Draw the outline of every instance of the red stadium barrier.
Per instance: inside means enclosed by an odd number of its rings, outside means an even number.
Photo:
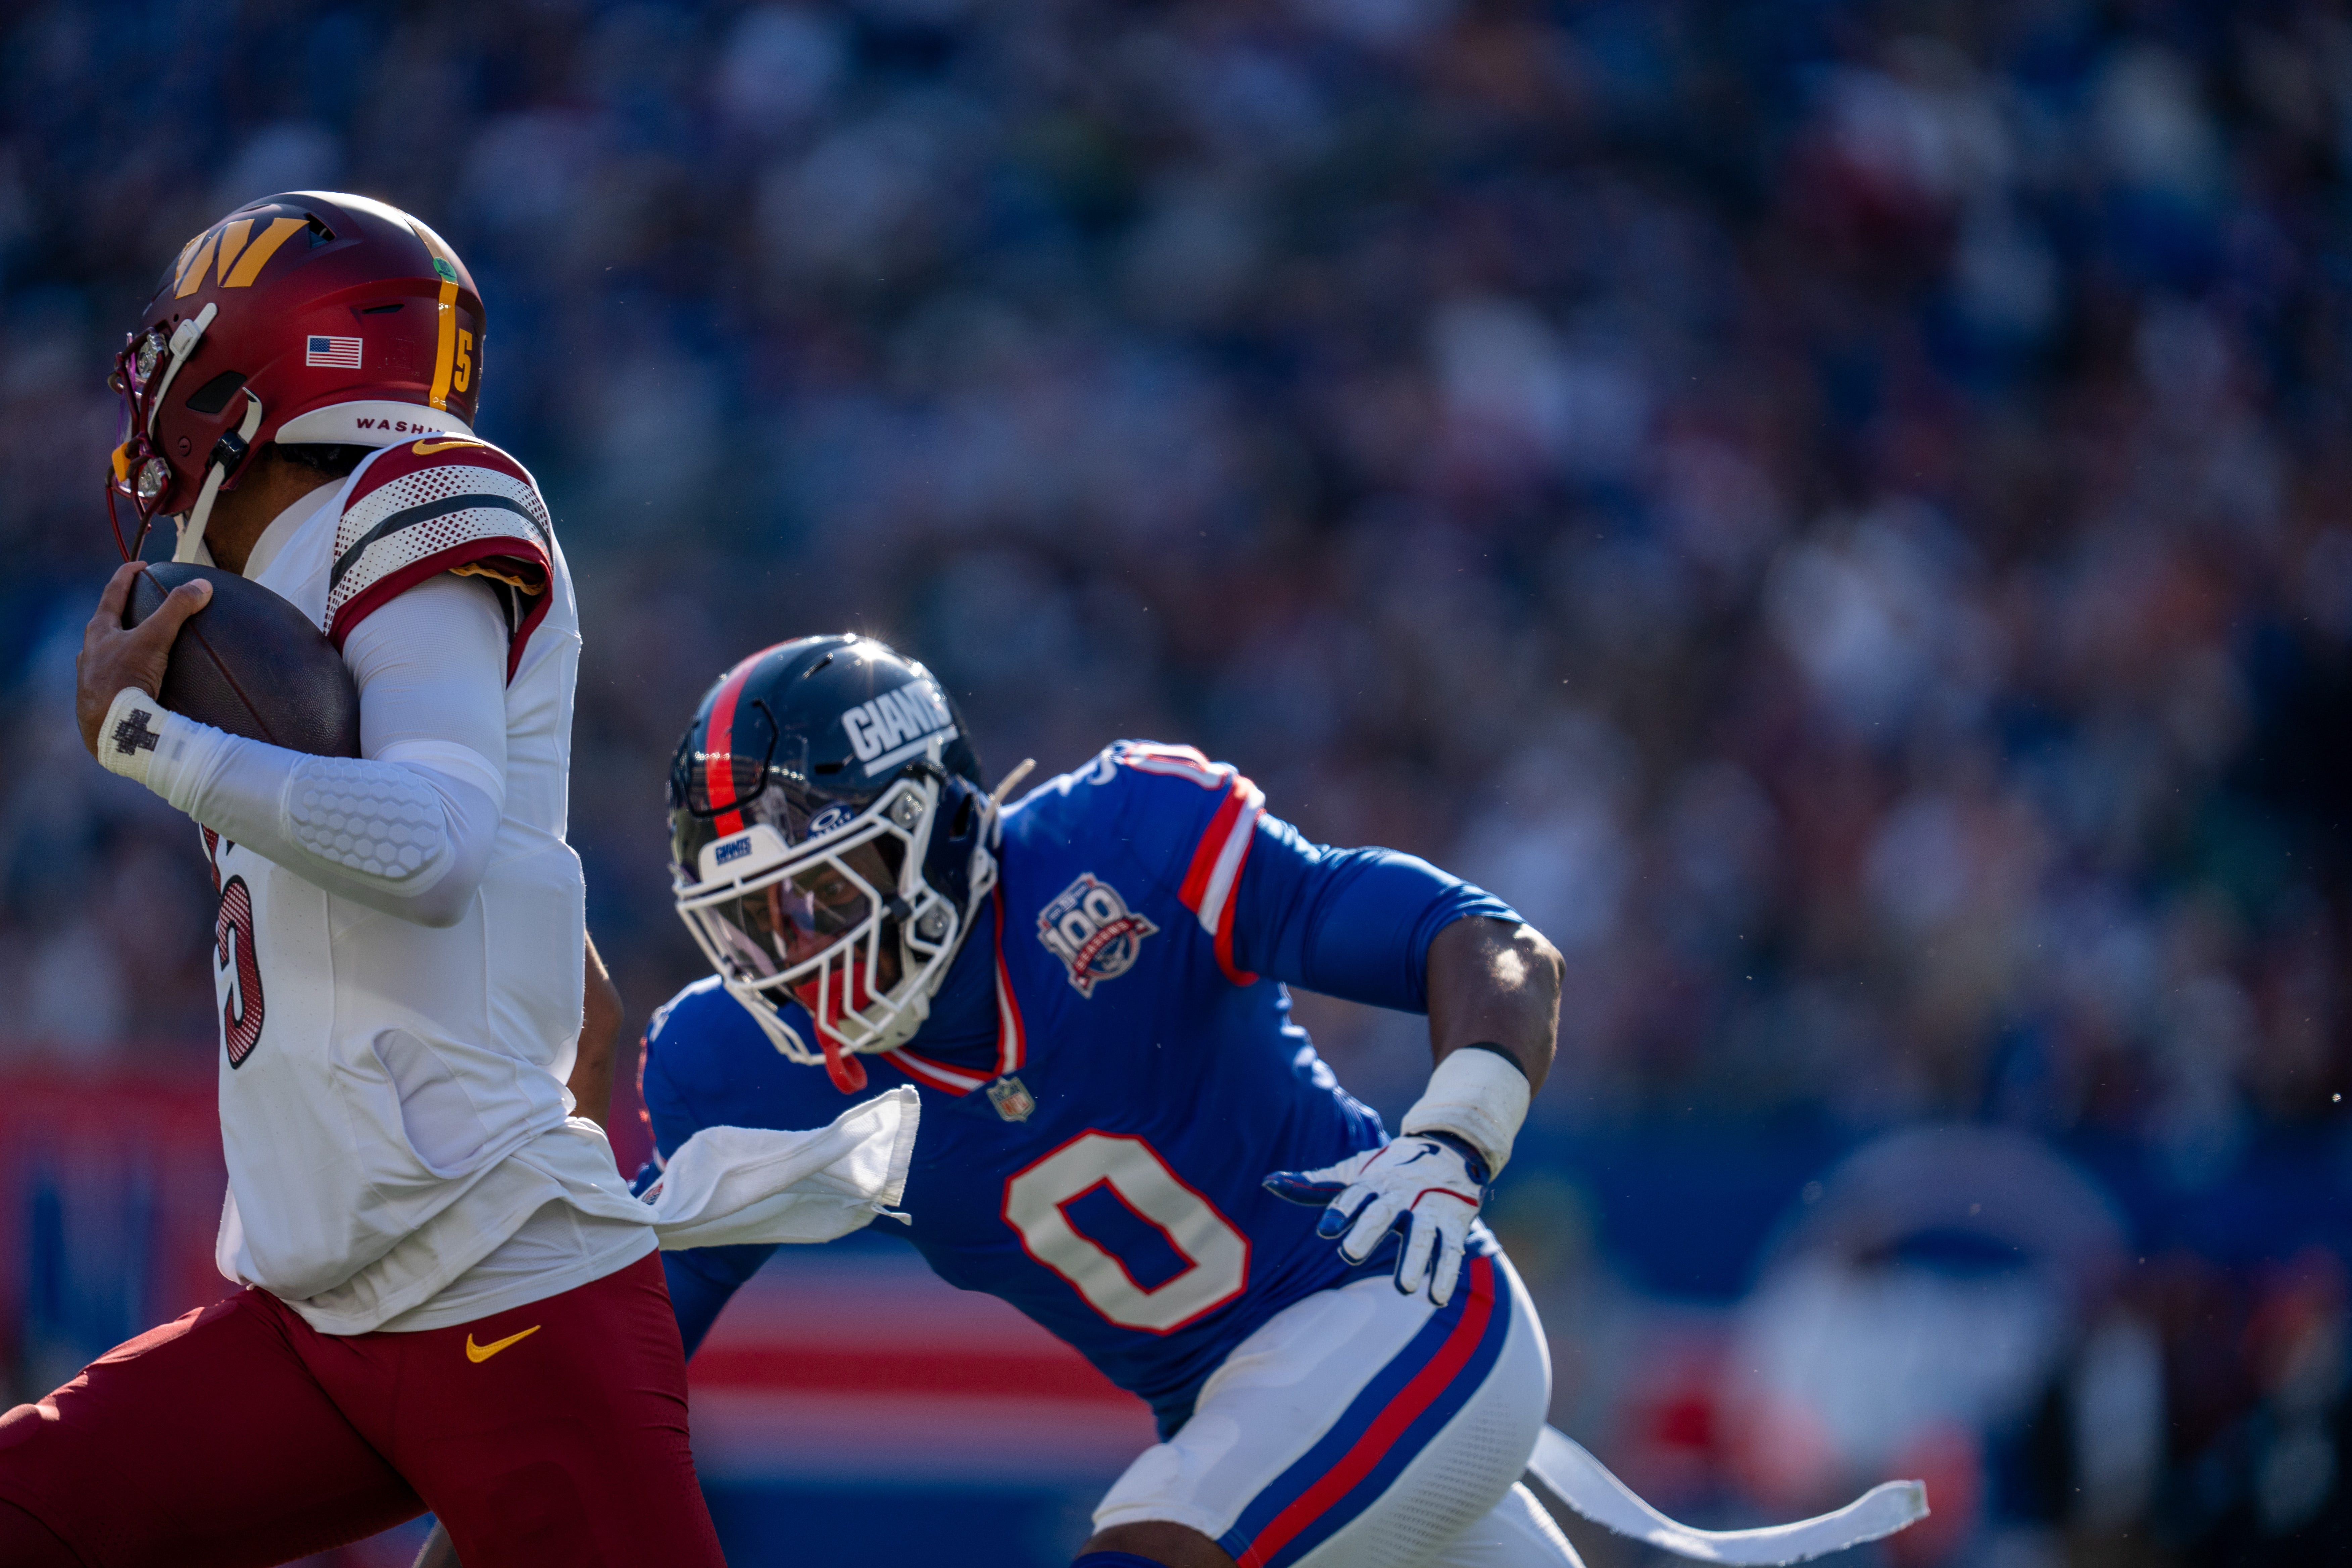
[[[38,1394],[123,1337],[226,1294],[230,1288],[212,1266],[212,1252],[226,1180],[212,1078],[122,1074],[93,1077],[42,1072],[0,1076],[0,1362],[16,1395]]]
[[[939,1282],[909,1250],[788,1248],[729,1306],[690,1368],[698,1452],[708,1468],[733,1474],[938,1475],[1092,1479],[1117,1473],[1153,1436],[1146,1407],[1009,1306]],[[229,1292],[211,1260],[225,1180],[213,1079],[124,1074],[86,1078],[42,1071],[0,1077],[0,1359],[11,1400],[38,1396],[121,1339]]]
[[[955,1289],[935,1278],[912,1252],[787,1247],[730,1302],[689,1368],[697,1460],[707,1475],[906,1479],[915,1477],[1099,1482],[1117,1473],[1154,1437],[1148,1410],[1072,1351],[1001,1300]]]

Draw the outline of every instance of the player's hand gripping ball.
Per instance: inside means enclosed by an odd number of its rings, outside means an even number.
[[[1450,1300],[1463,1267],[1468,1229],[1491,1189],[1484,1160],[1466,1142],[1441,1131],[1407,1135],[1318,1171],[1273,1173],[1264,1180],[1267,1190],[1293,1202],[1327,1207],[1317,1227],[1320,1237],[1339,1238],[1340,1254],[1352,1264],[1367,1260],[1392,1229],[1403,1233],[1394,1279],[1399,1291],[1416,1294],[1426,1280],[1432,1304],[1442,1308]]]
[[[114,574],[88,626],[78,668],[77,710],[83,739],[95,755],[98,730],[118,691],[135,686],[167,710],[238,735],[315,755],[358,757],[362,740],[357,690],[341,655],[299,609],[264,586],[221,569],[173,563],[128,563]]]

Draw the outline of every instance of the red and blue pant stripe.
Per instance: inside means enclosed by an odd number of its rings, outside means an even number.
[[[1246,1505],[1218,1543],[1244,1568],[1287,1568],[1369,1509],[1475,1394],[1491,1372],[1508,1337],[1512,1309],[1496,1261],[1491,1256],[1468,1258],[1462,1288],[1360,1391],[1343,1415],[1313,1447]]]

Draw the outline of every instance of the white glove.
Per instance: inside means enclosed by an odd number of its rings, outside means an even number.
[[[1416,1294],[1426,1279],[1431,1303],[1441,1308],[1450,1300],[1463,1267],[1468,1229],[1489,1191],[1486,1162],[1465,1141],[1448,1132],[1410,1134],[1320,1170],[1271,1173],[1263,1184],[1277,1195],[1300,1204],[1327,1205],[1317,1234],[1339,1239],[1339,1253],[1351,1264],[1367,1260],[1392,1228],[1404,1231],[1394,1279],[1401,1293]]]

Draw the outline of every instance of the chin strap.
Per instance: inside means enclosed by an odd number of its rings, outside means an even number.
[[[226,478],[241,465],[250,451],[252,438],[265,417],[261,403],[247,391],[247,411],[236,431],[223,434],[210,455],[210,463],[196,502],[178,521],[178,535],[173,561],[182,563],[198,563],[210,514]]]
[[[819,1024],[817,1031],[827,1073],[836,1089],[845,1093],[856,1093],[866,1087],[867,1076],[863,1065],[843,1052],[837,1037]]]

